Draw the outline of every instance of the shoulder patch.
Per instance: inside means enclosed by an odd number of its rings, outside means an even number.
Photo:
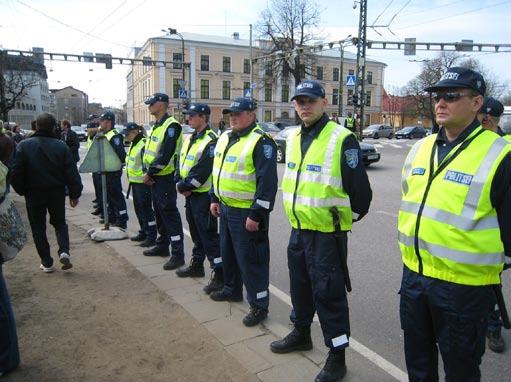
[[[112,139],[112,143],[113,141],[114,145],[119,146],[122,142],[121,143],[122,139],[118,136],[114,136]]]
[[[273,147],[270,145],[265,144],[264,146],[263,144],[263,150],[265,158],[270,159],[272,157],[273,153]]]
[[[167,134],[169,138],[170,138],[174,137],[175,133],[175,128],[171,127],[169,127],[167,131]]]
[[[350,168],[355,168],[358,166],[359,160],[359,149],[349,149],[345,151],[346,162],[347,164]]]
[[[212,144],[209,148],[209,157],[212,158],[214,157],[215,150],[215,146],[213,145]]]

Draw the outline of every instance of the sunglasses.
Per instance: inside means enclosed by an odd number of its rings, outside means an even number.
[[[444,101],[448,103],[452,103],[457,101],[464,96],[469,97],[471,96],[468,94],[457,92],[445,92],[447,93],[438,94],[434,94],[433,98],[435,102],[438,102],[443,99]]]

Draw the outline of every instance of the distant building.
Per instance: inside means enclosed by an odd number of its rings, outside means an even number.
[[[215,126],[223,117],[220,111],[229,105],[232,99],[250,94],[258,101],[257,117],[259,121],[294,118],[294,108],[290,101],[295,87],[293,75],[281,73],[268,73],[265,60],[260,58],[253,66],[251,84],[250,45],[249,40],[240,39],[237,33],[230,37],[213,36],[190,33],[182,33],[185,45],[185,63],[191,63],[186,68],[184,85],[182,70],[183,61],[181,40],[175,36],[163,36],[148,39],[142,47],[134,49],[132,56],[138,59],[164,60],[173,62],[169,67],[159,67],[139,64],[133,65],[126,78],[127,84],[127,115],[129,120],[133,119],[138,123],[149,123],[152,119],[143,101],[154,92],[166,92],[170,98],[170,113],[179,115],[182,98],[186,97],[192,102],[201,102],[208,103],[212,109],[211,121]],[[327,114],[337,114],[339,95],[339,81],[344,84],[342,93],[344,114],[353,110],[351,103],[352,88],[346,86],[346,75],[356,73],[356,56],[345,51],[344,64],[344,73],[339,74],[340,59],[338,50],[331,50],[316,54],[315,62],[308,79],[317,79],[324,85],[328,100]],[[381,120],[381,112],[385,64],[374,60],[366,60],[366,96],[365,119],[368,123]],[[253,45],[253,58],[264,54],[259,46],[267,42],[255,41]],[[187,93],[182,92],[179,88],[185,88]]]
[[[51,92],[54,96],[55,102],[55,115],[58,120],[66,119],[70,121],[72,125],[79,125],[85,122],[87,118],[88,104],[88,95],[83,91],[76,89],[71,86],[60,89],[52,89]]]
[[[24,95],[16,100],[14,108],[9,111],[8,116],[9,121],[16,122],[24,129],[30,130],[31,123],[41,112],[50,112],[50,98],[47,80],[47,74],[45,66],[32,57],[27,56],[7,55],[3,63],[4,78],[8,86],[20,89],[20,86],[28,86]],[[5,95],[9,98],[9,93]]]
[[[432,125],[432,121],[427,117],[419,115],[417,112],[415,101],[413,97],[409,95],[407,96],[401,96],[388,94],[384,89],[382,107],[382,115],[383,123],[389,124],[396,129],[400,129],[406,126],[422,126],[430,128]]]

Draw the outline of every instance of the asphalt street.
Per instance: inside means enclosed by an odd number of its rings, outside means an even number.
[[[364,139],[368,143],[373,143],[381,154],[381,160],[367,168],[373,192],[373,199],[369,214],[361,221],[355,224],[349,238],[349,266],[353,290],[349,295],[352,338],[362,345],[351,348],[386,370],[399,370],[406,371],[403,352],[402,333],[399,322],[399,298],[398,294],[402,270],[402,264],[397,244],[397,216],[400,200],[400,178],[401,168],[407,153],[415,140]],[[282,207],[282,194],[279,189],[275,206],[270,219],[270,236],[271,250],[270,283],[277,289],[273,294],[270,307],[270,314],[280,322],[288,325],[289,307],[285,301],[289,294],[289,280],[286,255],[287,242],[289,237],[290,227]],[[487,350],[483,359],[482,368],[483,381],[495,382],[509,379],[511,375],[511,350],[499,355]],[[87,204],[92,198],[92,181],[89,174],[81,174],[85,187],[82,202]],[[503,276],[507,306],[511,308],[511,279],[508,273]],[[128,229],[134,232],[138,229],[132,203],[130,201]],[[319,345],[323,343],[318,323],[313,330],[314,343]],[[183,211],[184,199],[180,197],[178,203],[182,211],[183,225],[187,226]],[[511,347],[511,335],[504,330],[504,336],[509,347]],[[278,164],[279,179],[283,178],[284,164]],[[188,261],[191,250],[189,240],[186,248]],[[82,142],[81,157],[85,157],[85,144]],[[393,380],[389,375],[380,380]],[[365,346],[370,351],[363,351]],[[373,365],[377,371],[378,366]]]

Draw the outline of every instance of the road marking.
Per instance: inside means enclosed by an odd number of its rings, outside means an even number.
[[[380,214],[381,214],[389,216],[396,217],[397,219],[398,215],[398,214],[385,211],[379,210],[374,212]]]
[[[402,148],[402,146],[391,143],[389,143],[387,144],[395,148]]]
[[[354,338],[350,336],[350,347],[355,351],[393,377],[400,382],[408,382],[408,374],[378,354],[359,342]],[[272,294],[290,307],[292,307],[291,297],[283,291],[270,283],[269,289]],[[184,234],[191,238],[190,232],[183,227]],[[315,322],[319,322],[319,320],[316,313],[313,320]]]
[[[372,144],[377,148],[383,148],[383,145],[381,144],[375,143],[377,144]]]

